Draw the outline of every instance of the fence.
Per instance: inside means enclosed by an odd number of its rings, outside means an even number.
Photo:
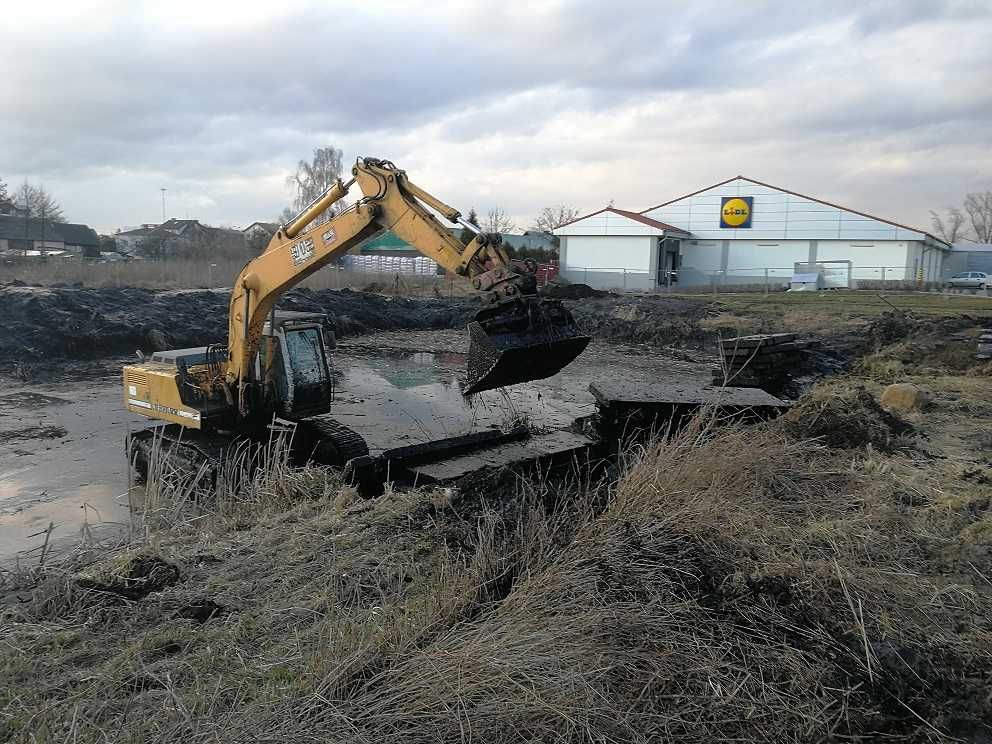
[[[83,260],[2,258],[0,262],[0,285],[16,281],[43,286],[65,284],[95,287],[139,287],[162,289],[229,288],[244,266],[244,259],[219,259],[215,260],[177,259],[121,261],[111,262]],[[355,256],[347,255],[303,280],[301,286],[313,289],[355,289],[405,296],[436,297],[476,293],[468,278],[442,272],[433,260],[418,256]],[[537,264],[536,277],[539,286],[544,286],[557,278],[557,264]],[[514,266],[524,271],[526,262],[514,260]]]
[[[655,272],[622,268],[593,268],[569,266],[561,269],[561,278],[573,283],[583,283],[595,288],[628,291],[710,292],[765,291],[782,291],[789,288],[795,275],[806,272],[820,274],[820,288],[881,289],[912,289],[935,286],[935,281],[922,282],[909,277],[914,269],[906,266],[855,266],[849,261],[834,261],[824,260],[809,268],[804,264],[782,267],[754,267],[714,270],[702,270],[688,267],[666,272]]]

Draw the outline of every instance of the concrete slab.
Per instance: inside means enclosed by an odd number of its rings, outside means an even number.
[[[719,387],[690,382],[660,381],[651,385],[633,384],[620,381],[590,383],[589,390],[601,405],[641,406],[662,405],[691,405],[698,406],[709,404],[738,407],[767,407],[788,408],[791,404],[757,388]]]
[[[723,339],[721,342],[723,349],[736,349],[755,348],[761,346],[773,346],[779,344],[791,342],[797,339],[797,333],[777,333],[775,334],[761,334]]]
[[[595,444],[594,440],[582,434],[562,430],[545,434],[533,435],[525,440],[508,443],[432,463],[423,463],[411,466],[409,470],[420,483],[440,483],[449,482],[485,468],[496,468],[514,465],[523,465],[540,460],[563,457],[584,452]]]

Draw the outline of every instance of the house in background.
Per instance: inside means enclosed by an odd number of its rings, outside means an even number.
[[[117,250],[127,256],[156,256],[167,253],[171,247],[173,251],[181,241],[177,239],[175,234],[166,230],[161,230],[155,223],[147,223],[136,227],[122,230],[114,235],[114,241],[117,245]],[[171,240],[176,244],[172,246],[167,245]]]
[[[0,199],[0,216],[21,216],[22,218],[25,216],[25,212],[23,208],[19,207],[12,201],[8,199]]]
[[[100,240],[96,232],[86,224],[52,222],[47,220],[29,219],[22,216],[0,215],[0,253],[13,256],[37,257],[54,256],[74,256],[96,258],[100,256]]]
[[[266,239],[270,239],[278,231],[280,227],[279,223],[272,222],[256,221],[244,228],[242,232],[245,237],[246,241]]]
[[[205,225],[197,220],[173,218],[161,224],[147,223],[135,228],[123,230],[114,235],[118,251],[126,255],[154,258],[211,254],[219,256],[236,254],[244,255],[245,237],[241,231]]]

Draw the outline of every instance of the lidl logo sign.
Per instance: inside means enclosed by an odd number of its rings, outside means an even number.
[[[720,228],[751,228],[753,205],[753,197],[723,197],[721,203]]]

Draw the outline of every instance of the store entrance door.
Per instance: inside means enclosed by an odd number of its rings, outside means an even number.
[[[658,267],[657,285],[660,287],[668,287],[677,283],[680,257],[680,242],[678,239],[671,238],[660,241],[660,253]]]

